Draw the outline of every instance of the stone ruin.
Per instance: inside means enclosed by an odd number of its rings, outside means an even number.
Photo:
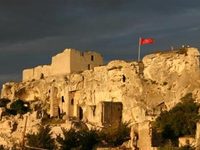
[[[154,120],[163,110],[168,110],[177,104],[183,96],[190,92],[199,103],[200,99],[200,63],[199,58],[200,54],[198,49],[194,48],[184,48],[182,49],[164,52],[159,52],[145,56],[141,62],[134,61],[128,62],[121,60],[114,60],[103,66],[103,59],[100,54],[93,52],[80,52],[76,50],[68,49],[52,58],[52,63],[48,66],[41,66],[30,69],[23,70],[23,81],[18,83],[12,82],[5,83],[2,88],[1,94],[1,98],[7,98],[13,101],[17,99],[21,99],[32,102],[37,100],[45,104],[45,109],[51,117],[58,117],[67,121],[74,120],[82,121],[93,126],[100,127],[113,125],[117,125],[122,121],[129,121],[134,125],[138,124],[137,128],[140,140],[148,141],[151,136],[150,132],[146,132],[149,128],[148,122]],[[137,146],[144,149],[150,145],[139,140]],[[133,141],[132,146],[135,145]]]
[[[36,67],[28,69],[23,70],[22,81],[27,81],[36,80],[44,78],[51,76],[63,75],[72,73],[74,72],[78,72],[83,71],[88,69],[92,69],[95,67],[103,65],[103,60],[102,56],[98,53],[90,51],[88,52],[80,52],[74,49],[65,49],[63,52],[56,55],[52,57],[51,65],[40,65]]]

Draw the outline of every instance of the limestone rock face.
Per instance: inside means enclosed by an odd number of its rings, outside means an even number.
[[[27,81],[18,83],[10,82],[3,85],[1,93],[1,98],[7,98],[13,101],[18,99],[22,99],[30,102],[35,101],[41,101],[41,103],[45,104],[43,108],[52,116],[56,116],[60,114],[65,114],[65,118],[71,118],[75,117],[80,119],[88,124],[100,126],[102,111],[98,106],[102,101],[106,102],[122,102],[123,106],[122,121],[132,121],[132,123],[138,123],[143,122],[146,120],[153,120],[161,111],[172,108],[184,96],[188,93],[192,93],[196,101],[200,102],[200,71],[199,58],[200,54],[197,48],[187,48],[181,50],[158,53],[148,55],[143,58],[142,62],[128,62],[120,60],[111,61],[107,65],[98,67],[78,73],[74,73],[47,77],[37,80]],[[33,130],[36,130],[38,122],[31,119]],[[0,123],[4,126],[8,126],[9,122],[4,121]],[[8,128],[6,133],[12,133],[12,128]],[[17,133],[22,131],[19,128],[13,133]],[[18,127],[20,127],[20,123],[18,122]]]
[[[1,98],[7,98],[12,100],[21,99],[29,101],[36,100],[40,100],[45,103],[49,113],[56,111],[59,107],[61,113],[65,112],[68,116],[73,116],[78,117],[78,107],[74,106],[80,106],[83,111],[83,120],[90,120],[91,110],[95,108],[95,106],[102,101],[122,102],[123,106],[123,114],[122,119],[125,121],[141,122],[147,119],[152,115],[160,112],[161,109],[169,109],[175,105],[180,99],[188,93],[193,93],[194,98],[198,101],[200,101],[200,80],[199,57],[200,55],[198,49],[194,48],[181,49],[181,50],[158,53],[148,55],[143,58],[142,62],[128,62],[120,60],[111,61],[106,66],[95,67],[91,70],[86,70],[80,73],[75,73],[57,76],[53,76],[41,79],[17,83],[4,83],[1,94]],[[72,105],[72,99],[73,99],[74,107],[70,107],[70,100]],[[99,121],[98,115],[93,120]]]
[[[8,148],[10,148],[14,146],[12,145],[19,144],[22,142],[22,138],[24,130],[25,120],[26,116],[28,116],[28,121],[26,129],[27,134],[28,133],[32,133],[37,132],[39,127],[41,123],[41,120],[39,120],[34,117],[34,113],[32,114],[26,114],[25,116],[21,116],[21,118],[19,115],[15,116],[6,117],[2,119],[1,118],[0,125],[0,129],[1,137],[0,135],[1,142],[0,140],[0,145],[4,145]]]
[[[184,49],[180,51],[180,50],[176,52],[168,52],[163,54],[163,53],[152,54],[147,56],[143,58],[144,68],[144,77],[151,80],[161,84],[164,82],[168,81],[168,80],[173,82],[176,78],[185,75],[183,74],[189,73],[191,74],[196,72],[199,71],[199,52],[197,49],[193,48],[187,48],[189,49]]]
[[[144,77],[145,79],[150,80],[159,86],[162,93],[164,99],[168,100],[173,98],[175,102],[176,101],[177,101],[182,97],[189,92],[193,92],[199,88],[200,81],[199,62],[199,57],[200,55],[198,49],[194,48],[190,48],[186,49],[183,49],[178,51],[174,51],[165,53],[160,53],[148,55],[149,56],[144,57],[143,61],[144,65]]]

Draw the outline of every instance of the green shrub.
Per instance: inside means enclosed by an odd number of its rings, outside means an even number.
[[[78,133],[74,130],[76,129],[64,130],[63,128],[64,140],[62,137],[58,136],[56,140],[57,140],[57,142],[61,145],[61,149],[64,150],[65,150],[77,147],[79,146]]]
[[[47,149],[52,150],[55,148],[55,144],[54,140],[51,136],[51,132],[50,134],[51,128],[48,126],[44,126],[46,127],[41,126],[39,129],[39,132],[37,133],[29,134],[25,137],[27,137],[27,141],[26,145],[31,146],[29,147],[34,147]]]
[[[10,101],[11,100],[3,98],[1,99],[0,100],[0,107],[6,107],[7,105]]]
[[[196,129],[196,124],[200,117],[199,118],[198,112],[199,108],[199,104],[195,103],[193,99],[191,94],[189,94],[182,98],[182,102],[179,103],[173,108],[169,111],[162,112],[158,118],[156,119],[155,126],[158,132],[159,131],[161,134],[163,139],[166,140],[170,139],[175,144],[177,144],[177,141],[178,137],[186,135],[195,135]]]
[[[104,129],[100,131],[100,130],[91,129],[91,130],[86,129],[78,130],[78,131],[72,128],[72,129],[67,130],[63,129],[64,139],[60,136],[57,137],[57,142],[61,145],[61,149],[63,150],[75,148],[79,148],[82,150],[91,150],[93,149],[95,145],[108,146],[112,147],[121,145],[122,143],[130,139],[130,130],[129,123],[123,123],[118,127],[109,127]]]
[[[66,130],[63,129],[64,139],[60,136],[57,137],[57,141],[61,146],[61,148],[62,150],[75,148],[79,148],[82,150],[88,150],[93,149],[94,146],[98,144],[98,145],[105,146],[118,146],[122,144],[124,142],[130,139],[130,132],[129,123],[123,123],[118,127],[114,127],[114,126],[106,128],[100,131],[98,130],[93,129],[91,130],[86,129],[78,130],[78,131],[74,129]]]
[[[15,110],[11,109],[6,109],[4,116],[5,115],[9,115],[7,116],[12,115],[17,115],[17,112]]]
[[[29,108],[29,103],[27,102],[22,101],[24,100],[18,100],[14,101],[10,106],[10,108],[14,113],[14,111],[18,114],[23,114],[27,113],[30,109]]]
[[[118,146],[122,144],[126,141],[130,139],[130,131],[129,122],[124,122],[126,123],[121,123],[119,127],[115,127],[115,126],[108,127],[106,128],[101,131],[101,139],[105,141],[106,142],[108,146]]]
[[[92,150],[95,145],[100,142],[101,138],[100,140],[99,134],[99,131],[97,130],[91,129],[93,130],[81,130],[79,131],[80,139],[80,146],[82,150]]]
[[[65,150],[79,147],[82,150],[92,150],[94,146],[95,145],[100,142],[99,135],[99,131],[95,130],[81,130],[77,131],[74,129],[64,130],[63,128],[64,139],[61,137],[60,136],[58,137],[57,138],[58,143],[60,143],[61,147],[62,150]]]

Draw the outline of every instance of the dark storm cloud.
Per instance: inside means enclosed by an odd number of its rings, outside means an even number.
[[[157,18],[164,17],[161,15],[172,15],[176,12],[177,13],[184,13],[190,8],[194,8],[198,6],[195,1],[191,2],[171,1],[164,2],[159,0],[150,1],[134,0],[112,0],[108,1],[96,0],[97,1],[91,0],[79,0],[74,2],[72,1],[60,1],[44,0],[39,2],[38,0],[34,1],[21,0],[17,1],[9,0],[5,3],[4,0],[0,6],[0,29],[4,29],[0,36],[1,42],[9,42],[23,41],[47,37],[48,36],[54,36],[63,35],[74,36],[78,34],[82,35],[91,34],[87,32],[92,31],[93,34],[102,33],[105,29],[113,31],[119,30],[122,28],[130,27],[134,28],[134,24],[145,23],[152,20],[148,18]]]
[[[32,67],[41,64],[49,64],[51,56],[68,47],[75,48],[82,50],[87,50],[89,49],[96,50],[104,55],[106,61],[113,59],[134,59],[137,55],[137,44],[139,36],[146,37],[154,37],[156,40],[155,44],[142,47],[142,54],[144,55],[158,49],[167,49],[171,46],[179,46],[183,44],[190,44],[197,47],[200,46],[200,23],[199,19],[200,15],[200,1],[196,0],[189,1],[177,0],[166,0],[168,1],[156,0],[151,1],[147,0],[58,0],[0,0],[0,69],[1,67],[0,78],[1,81],[19,79],[23,68]]]

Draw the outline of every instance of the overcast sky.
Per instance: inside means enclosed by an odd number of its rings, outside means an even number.
[[[21,81],[21,73],[24,68],[30,68],[42,64],[49,64],[52,56],[66,48],[74,48],[82,51],[89,50],[94,50],[102,54],[106,62],[115,59],[124,59],[128,60],[137,58],[138,40],[139,37],[151,37],[155,39],[155,44],[142,46],[142,56],[160,50],[168,50],[171,46],[178,47],[184,44],[200,48],[200,0],[0,0],[0,84],[7,81],[14,80]]]

